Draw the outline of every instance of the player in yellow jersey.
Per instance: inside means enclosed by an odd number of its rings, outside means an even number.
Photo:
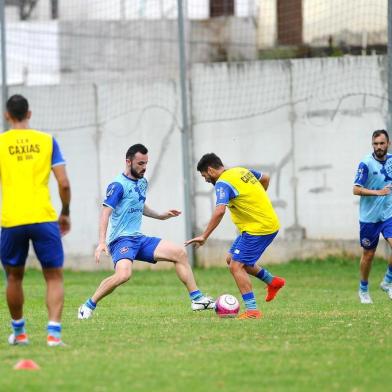
[[[232,220],[240,234],[231,246],[226,261],[240,291],[247,310],[237,318],[243,319],[253,319],[261,317],[261,312],[258,310],[249,275],[255,276],[267,284],[267,292],[266,301],[271,301],[286,282],[283,278],[272,276],[268,270],[256,265],[257,261],[276,236],[280,227],[278,218],[266,192],[269,182],[269,178],[266,174],[240,167],[225,169],[221,159],[213,153],[203,155],[196,168],[208,183],[212,183],[215,187],[217,200],[215,210],[203,234],[187,241],[185,245],[194,244],[199,247],[204,244],[212,232],[219,224],[228,206]]]
[[[70,228],[69,208],[70,202],[70,186],[65,167],[65,163],[56,140],[50,135],[30,128],[29,123],[31,115],[27,99],[20,95],[14,95],[7,100],[5,117],[12,129],[0,134],[0,180],[2,197],[1,208],[1,233],[0,256],[7,278],[6,296],[11,318],[11,323],[13,331],[8,340],[10,344],[17,345],[28,344],[23,315],[24,294],[22,284],[30,239],[37,257],[41,264],[47,287],[46,302],[48,310],[47,343],[50,346],[62,345],[61,336],[61,320],[64,298],[62,266],[64,259],[61,236],[69,232]],[[57,181],[63,209],[58,217],[51,203],[48,182],[52,170]]]

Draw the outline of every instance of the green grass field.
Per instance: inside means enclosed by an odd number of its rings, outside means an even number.
[[[66,299],[63,321],[63,338],[68,346],[48,348],[45,341],[46,311],[43,300],[44,294],[43,280],[39,271],[28,270],[25,279],[26,306],[24,311],[31,345],[24,347],[9,347],[6,341],[10,332],[8,311],[3,297],[1,301],[0,348],[0,391],[211,391],[385,391],[390,389],[389,366],[392,344],[392,302],[377,288],[386,267],[386,261],[376,261],[371,275],[370,288],[375,304],[368,306],[359,304],[357,297],[358,261],[350,260],[328,259],[321,261],[293,262],[284,265],[270,266],[270,272],[287,278],[287,285],[272,303],[264,303],[265,288],[261,282],[253,280],[259,306],[264,314],[263,320],[249,320],[219,319],[214,312],[191,312],[185,289],[176,278],[174,271],[135,271],[133,279],[104,300],[91,320],[77,321],[77,308],[92,292],[107,272],[85,273],[66,272]],[[202,290],[213,296],[228,292],[240,298],[229,271],[225,269],[195,270],[196,277]],[[38,371],[13,370],[14,363],[23,358],[33,359],[42,368]],[[0,285],[4,293],[4,280]]]

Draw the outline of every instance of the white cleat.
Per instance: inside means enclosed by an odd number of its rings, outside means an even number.
[[[88,319],[92,317],[93,315],[93,310],[88,307],[84,304],[80,306],[78,310],[78,319]]]
[[[10,335],[8,339],[8,343],[11,345],[27,345],[29,342],[27,335],[25,333],[15,337],[14,333]]]
[[[369,292],[367,292],[359,290],[358,293],[361,304],[373,304],[373,302],[369,294]]]
[[[191,303],[191,307],[193,311],[215,309],[215,302],[213,298],[206,296],[204,296],[196,300],[192,300]]]
[[[392,283],[388,283],[384,281],[383,280],[380,284],[380,286],[381,290],[385,291],[388,295],[388,296],[392,301]]]

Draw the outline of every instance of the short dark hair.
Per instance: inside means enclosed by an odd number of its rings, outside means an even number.
[[[146,154],[148,153],[148,149],[142,144],[134,144],[127,150],[126,155],[126,159],[128,159],[132,160],[136,154],[137,153]]]
[[[204,155],[203,155],[201,159],[199,161],[197,167],[197,171],[202,172],[206,172],[209,166],[215,169],[218,169],[224,166],[220,158],[214,153],[208,153]]]
[[[389,143],[389,136],[387,131],[383,129],[380,130],[375,130],[372,135],[372,140],[377,137],[381,135],[385,135],[386,138]]]
[[[11,96],[8,100],[6,104],[6,109],[9,114],[11,118],[16,120],[21,121],[25,119],[29,110],[29,105],[27,99],[21,95],[16,94],[16,95]]]

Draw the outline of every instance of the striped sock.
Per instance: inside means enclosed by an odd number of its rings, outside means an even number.
[[[61,328],[61,323],[53,321],[49,321],[47,327],[48,336],[49,335],[59,339],[61,338],[61,332],[62,326]]]
[[[13,331],[15,337],[25,333],[25,321],[23,318],[19,320],[11,320],[11,324]]]
[[[365,292],[369,291],[368,290],[368,281],[365,281],[361,280],[360,283],[359,287],[360,291]]]
[[[243,300],[245,304],[247,310],[256,310],[257,308],[256,300],[255,299],[254,294],[252,291],[242,295]]]
[[[272,281],[274,276],[267,270],[263,268],[257,273],[256,277],[261,280],[267,284],[270,284]]]
[[[190,299],[193,300],[197,300],[204,296],[203,295],[200,290],[196,290],[194,291],[189,293]]]
[[[388,268],[384,277],[384,281],[387,283],[392,283],[392,266],[390,265],[388,265]]]
[[[85,305],[92,310],[96,310],[95,309],[97,305],[90,297],[86,302]]]

